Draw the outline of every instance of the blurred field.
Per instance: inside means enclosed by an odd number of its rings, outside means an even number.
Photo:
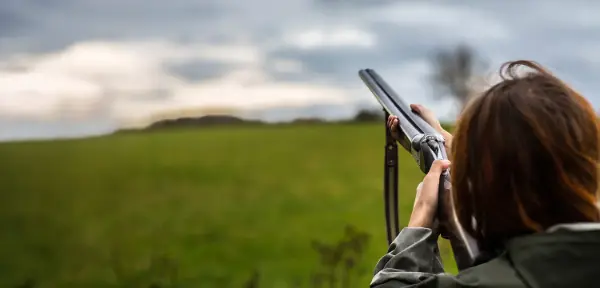
[[[340,239],[347,223],[371,235],[368,247],[352,280],[352,287],[368,287],[374,264],[387,251],[382,196],[383,127],[379,124],[325,125],[249,127],[179,130],[134,134],[125,134],[82,140],[0,144],[0,179],[1,183],[0,216],[0,287],[15,287],[26,282],[35,287],[148,287],[155,282],[160,287],[243,287],[255,270],[259,276],[259,287],[293,287],[292,282],[304,287],[312,287],[310,277],[319,264],[318,254],[311,248],[311,240],[332,243]],[[401,222],[407,223],[415,188],[423,176],[405,151],[401,151]],[[451,261],[445,260],[450,272],[456,271]],[[441,248],[448,260],[449,248],[444,244]]]

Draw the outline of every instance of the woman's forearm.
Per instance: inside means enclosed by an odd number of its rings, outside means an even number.
[[[428,278],[444,272],[437,244],[437,234],[433,229],[418,227],[409,227],[403,229],[390,246],[387,254],[382,257],[377,264],[375,270],[375,274],[370,287],[376,287],[390,281],[399,284],[396,287],[410,286],[421,282]]]

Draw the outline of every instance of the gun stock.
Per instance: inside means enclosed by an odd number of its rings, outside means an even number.
[[[398,141],[404,149],[412,155],[423,173],[428,173],[433,161],[439,159],[448,159],[444,144],[444,138],[406,104],[384,80],[373,69],[363,69],[358,72],[361,79],[379,102],[388,115],[393,115],[399,118],[401,132]],[[460,271],[474,265],[480,253],[475,240],[466,232],[458,221],[452,196],[449,171],[445,171],[440,180],[438,221],[440,226],[441,235],[450,241],[453,250],[455,261]],[[389,222],[397,223],[397,209],[394,215],[389,215],[395,210],[387,208],[398,203],[387,203],[398,198],[389,196],[392,192],[397,194],[397,182],[389,179],[396,170],[394,177],[398,178],[397,169],[386,171],[384,190],[386,204],[386,222],[388,222],[388,242],[392,241],[397,235],[399,231],[390,228]],[[386,164],[390,161],[387,149],[386,151]],[[391,187],[395,187],[396,191],[390,191]],[[396,185],[388,185],[390,181]],[[389,138],[386,143],[389,147]],[[390,137],[386,133],[386,138]],[[396,218],[392,222],[391,218]]]

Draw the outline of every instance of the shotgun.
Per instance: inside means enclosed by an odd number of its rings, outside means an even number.
[[[442,135],[433,128],[407,105],[382,78],[372,69],[360,69],[359,76],[382,106],[386,117],[386,137],[384,175],[384,200],[388,245],[392,242],[399,233],[398,214],[398,158],[396,140],[407,151],[411,154],[422,172],[427,174],[434,160],[448,159]],[[458,220],[454,207],[451,193],[450,174],[449,169],[441,175],[439,193],[438,220],[441,236],[450,241],[458,269],[463,270],[475,265],[480,253],[476,242],[472,236],[466,233]],[[398,117],[400,129],[400,139],[394,139],[387,125],[387,119],[390,114]]]

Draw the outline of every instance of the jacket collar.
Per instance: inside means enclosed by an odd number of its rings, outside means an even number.
[[[596,222],[589,222],[585,223],[581,222],[583,223],[578,223],[558,224],[553,226],[547,229],[546,232],[551,233],[561,231],[589,231],[600,230],[600,223]]]

